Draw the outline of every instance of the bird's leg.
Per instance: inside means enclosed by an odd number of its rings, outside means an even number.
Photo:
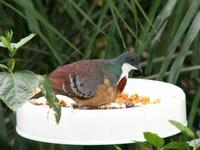
[[[130,108],[135,107],[135,104],[133,103],[132,102],[130,99],[126,102],[125,103],[126,108]]]

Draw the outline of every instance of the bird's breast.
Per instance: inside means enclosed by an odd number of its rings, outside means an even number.
[[[117,84],[116,88],[117,92],[122,93],[126,85],[127,81],[127,77],[125,76],[121,78]]]

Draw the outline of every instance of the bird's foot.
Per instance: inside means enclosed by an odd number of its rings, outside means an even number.
[[[130,102],[126,102],[125,104],[126,108],[130,108],[135,107],[134,103]]]

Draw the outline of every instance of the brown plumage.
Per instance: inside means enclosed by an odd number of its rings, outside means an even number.
[[[116,97],[119,92],[113,86],[106,75],[106,74],[102,68],[102,67],[106,66],[103,60],[96,60],[90,61],[86,60],[82,60],[71,64],[60,67],[59,67],[49,75],[49,77],[52,83],[54,90],[58,93],[66,95],[70,97],[81,106],[93,106],[95,107],[107,104],[115,100]],[[90,83],[89,88],[92,88],[91,90],[89,89],[89,91],[85,90],[85,93],[80,91],[75,91],[77,87],[77,86],[81,87],[82,86],[89,86],[83,84],[88,84],[89,81]],[[83,81],[78,85],[74,85],[74,87],[73,88],[72,82],[77,82],[77,76],[78,78],[81,74],[81,78],[86,78],[84,79],[88,81]],[[88,83],[83,83],[86,82]],[[98,84],[97,86],[95,85]]]
[[[134,67],[134,69],[140,69],[139,65],[135,57],[132,53],[126,52],[114,59],[108,60],[103,59],[89,60],[83,60],[59,67],[51,73],[50,72],[49,77],[52,83],[53,88],[58,94],[62,94],[71,97],[74,101],[78,103],[79,106],[89,106],[96,107],[108,104],[114,101],[118,95],[122,92],[126,84],[127,80],[127,74],[123,74],[122,66],[125,64],[129,64],[129,65]]]

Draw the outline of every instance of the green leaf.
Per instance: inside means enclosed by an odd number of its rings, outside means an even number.
[[[81,21],[78,16],[76,11],[73,6],[69,3],[65,3],[67,2],[64,0],[60,0],[58,1],[60,4],[62,8],[63,6],[63,8],[67,13],[71,19],[72,19],[74,23],[78,28],[80,31],[81,32],[84,34],[85,31],[81,23]]]
[[[156,34],[157,32],[153,24],[149,18],[146,14],[145,12],[137,0],[134,1],[136,5],[139,9],[142,14],[147,22],[150,24],[155,32]]]
[[[158,148],[159,148],[164,145],[164,140],[156,134],[149,132],[144,132],[144,136],[148,143],[149,143]]]
[[[126,49],[127,49],[126,43],[121,30],[120,27],[119,22],[118,24],[118,19],[115,13],[114,9],[114,5],[113,1],[109,1],[111,0],[107,1],[107,2],[112,14],[114,22],[113,22],[117,30],[122,42],[123,47]]]
[[[32,9],[30,5],[26,1],[20,0],[16,1],[13,1],[18,4],[26,10],[30,12],[31,10],[32,16],[33,16],[40,21],[43,27],[49,29],[47,30],[51,31],[57,35],[73,48],[74,50],[79,51],[78,48],[77,48],[65,37],[55,28],[35,9]],[[59,64],[63,64],[62,59],[59,53],[54,49],[57,49],[53,47],[51,42],[45,34],[42,34],[44,33],[40,31],[36,33],[39,35],[40,35],[41,39],[47,44],[54,55],[54,56]],[[2,3],[8,7],[13,10],[22,17],[26,20],[29,21],[28,17],[30,17],[31,16],[26,16],[20,11],[15,7],[14,7],[5,1],[2,1]]]
[[[171,149],[176,150],[189,150],[189,147],[187,143],[185,142],[172,142],[170,143],[169,143],[162,147],[162,150],[173,150]]]
[[[90,16],[86,14],[73,0],[69,0],[69,4],[70,2],[78,12],[82,15],[83,15],[86,20],[88,20],[88,22],[89,22],[100,32],[104,34],[106,34],[96,25],[98,24],[94,24],[96,23],[89,17]]]
[[[199,137],[200,139],[200,130],[197,130],[196,133],[197,137]]]
[[[196,139],[186,142],[190,145],[188,146],[190,146],[194,148],[194,149],[198,149],[200,146],[200,138]]]
[[[153,148],[154,147],[150,144],[146,142],[136,142],[137,147],[138,147],[143,150],[143,149],[146,150],[152,150]]]
[[[191,110],[189,114],[188,121],[188,126],[191,127],[192,127],[194,120],[199,109],[200,95],[200,86],[199,86],[197,91],[196,94],[196,95],[192,104]]]
[[[12,46],[10,42],[11,42],[13,34],[12,31],[8,32],[10,31],[6,31],[6,37],[2,36],[0,36],[0,41],[2,41],[2,44],[0,44],[1,46],[7,48],[9,51],[8,55],[11,57],[13,57],[15,54],[15,50]]]
[[[0,68],[7,69],[8,71],[8,67],[6,65],[2,64],[0,64]]]
[[[95,29],[94,28],[93,35],[92,33],[91,38],[88,39],[88,44],[86,48],[86,50],[84,54],[83,59],[89,59],[91,55],[93,49],[94,51],[95,47],[94,48],[95,44],[96,38],[99,33],[99,31]],[[97,23],[97,24],[100,28],[103,23],[104,18],[105,20],[106,15],[105,15],[108,10],[108,6],[106,5],[105,5],[101,12],[101,17],[100,17],[98,22]]]
[[[8,48],[9,49],[10,49],[10,45],[7,39],[5,38],[7,37],[1,36],[0,37],[0,41],[2,42],[1,46],[4,47]]]
[[[189,49],[195,38],[198,34],[200,30],[200,11],[196,16],[192,23],[186,36],[185,37],[184,41],[180,49],[181,49],[178,56],[174,62],[171,68],[169,76],[169,82],[173,83],[177,83],[176,82],[180,73],[181,68],[185,59],[187,52]]]
[[[171,14],[172,13],[173,13],[174,8],[177,2],[177,0],[172,0],[174,1],[168,0],[166,3],[160,13],[156,16],[156,14],[159,10],[161,1],[159,0],[155,0],[152,6],[152,9],[150,9],[149,16],[150,20],[154,20],[154,18],[156,18],[154,22],[154,26],[158,34],[163,27],[161,26],[165,26],[165,22],[168,22],[168,19]],[[143,42],[139,44],[138,45],[136,48],[136,52],[139,54],[141,54],[144,49],[148,47],[149,42],[155,37],[157,38],[157,36],[155,36],[155,34],[154,30],[151,30],[149,34],[149,31],[151,26],[150,25],[146,20],[146,22],[143,29],[142,30],[139,36],[139,39]]]
[[[12,44],[12,47],[13,45],[15,49],[17,49],[24,45],[33,38],[36,34],[30,33],[32,34],[30,34],[26,37],[22,39],[17,43]]]
[[[12,30],[10,31],[6,31],[6,38],[10,44],[10,42],[11,42],[13,37],[13,33]]]
[[[19,71],[14,73],[0,72],[0,98],[10,109],[15,110],[28,100],[33,96],[33,92],[34,88],[38,87],[38,83],[39,84],[37,76],[33,73],[29,71]]]
[[[141,23],[139,19],[138,18],[138,13],[136,7],[135,1],[133,0],[130,1],[130,2],[127,0],[124,1],[124,2],[127,7],[129,8],[133,15],[135,28],[137,34],[138,27],[138,24],[142,25],[141,24]],[[137,39],[137,35],[136,36],[136,41]],[[143,26],[140,27],[143,28]]]
[[[111,3],[113,8],[116,13],[116,14],[119,18],[124,24],[128,30],[132,35],[134,37],[137,39],[137,37],[133,30],[131,28],[124,19],[120,12],[113,3]]]
[[[169,120],[170,123],[176,127],[184,134],[189,137],[194,138],[195,136],[195,135],[191,129],[174,120]]]
[[[46,75],[42,76],[40,78],[40,87],[42,91],[42,93],[45,97],[46,98],[49,105],[54,109],[55,113],[56,122],[59,123],[61,115],[61,107],[59,101],[55,95],[55,94],[52,87],[51,83],[49,79]]]
[[[185,31],[189,28],[187,27],[190,26],[191,21],[196,14],[197,10],[198,12],[199,4],[200,6],[199,0],[194,0],[190,2],[192,3],[187,11],[187,12],[184,16],[184,17],[181,22],[181,23],[178,28],[175,34],[173,39],[172,39],[170,44],[167,48],[167,53],[165,57],[165,59],[160,70],[159,74],[157,78],[158,80],[162,80],[164,76],[166,71],[168,68],[170,64],[175,51],[179,43],[179,42],[184,36]]]
[[[116,145],[113,146],[117,149],[115,150],[122,150],[122,148]]]

